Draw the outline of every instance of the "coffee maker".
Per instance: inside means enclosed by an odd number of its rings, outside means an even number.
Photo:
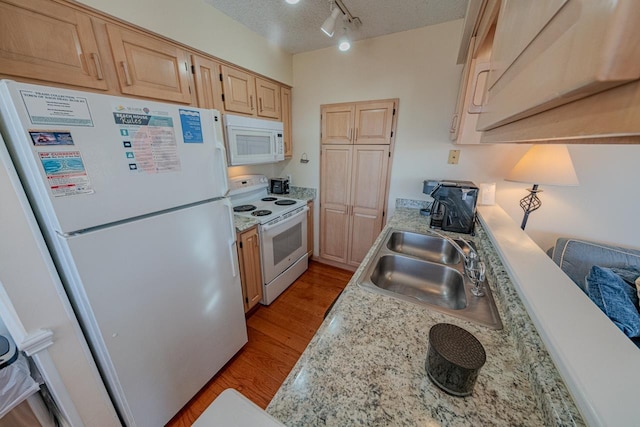
[[[423,193],[431,196],[434,200],[431,208],[430,225],[431,228],[467,234],[473,234],[477,200],[478,194],[478,188],[473,182],[465,181],[426,180],[423,184]]]

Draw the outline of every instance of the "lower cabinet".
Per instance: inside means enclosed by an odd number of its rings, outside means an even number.
[[[243,298],[245,313],[259,303],[263,296],[262,289],[262,285],[261,266],[259,238],[257,226],[239,233],[237,237],[238,243],[238,254],[242,287]]]
[[[388,175],[390,149],[388,145],[323,145],[321,159],[320,237],[320,257],[325,261],[351,267],[357,267],[364,258],[373,243],[381,231],[384,223],[384,213]]]

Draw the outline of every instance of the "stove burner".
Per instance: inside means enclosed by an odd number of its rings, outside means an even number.
[[[282,199],[284,200],[279,200],[274,203],[277,205],[292,205],[296,203],[296,201],[288,199]]]
[[[241,205],[233,208],[234,212],[248,212],[252,211],[256,209],[256,206],[252,205]]]
[[[265,197],[260,200],[267,202],[273,201],[275,201],[278,199],[275,197]]]
[[[272,211],[262,209],[264,210],[258,210],[251,213],[251,215],[260,217],[261,216],[267,216],[273,213],[272,212]]]

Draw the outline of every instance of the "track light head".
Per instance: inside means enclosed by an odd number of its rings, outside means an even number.
[[[334,37],[333,36],[335,30],[335,26],[337,18],[341,12],[339,8],[335,7],[332,11],[330,16],[325,20],[321,28],[324,33],[330,37]]]
[[[343,33],[339,40],[338,41],[338,46],[339,50],[344,52],[349,50],[351,46],[350,40],[348,36],[347,28],[345,26],[343,29]]]

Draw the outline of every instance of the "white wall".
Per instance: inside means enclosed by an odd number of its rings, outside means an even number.
[[[293,55],[293,159],[284,163],[276,174],[292,174],[295,185],[319,188],[319,162],[320,104],[399,97],[399,116],[388,206],[392,209],[397,198],[428,199],[422,192],[422,181],[427,178],[468,179],[477,182],[497,182],[497,202],[519,223],[523,217],[518,200],[526,195],[527,184],[505,182],[503,178],[527,150],[530,145],[511,145],[455,146],[449,142],[448,130],[458,90],[461,66],[455,65],[463,20],[459,20],[353,43],[352,49],[346,53],[330,48]],[[640,146],[571,146],[570,150],[581,185],[577,187],[547,187],[541,196],[544,206],[530,216],[527,231],[542,248],[550,247],[558,235],[578,236],[635,247],[640,247],[640,228],[636,224],[640,191],[632,186],[634,165],[640,157]],[[462,149],[459,165],[447,165],[449,149]],[[306,165],[298,161],[304,151],[311,161]]]
[[[150,30],[164,36],[286,84],[292,84],[292,55],[271,44],[264,38],[201,0],[185,0],[181,1],[167,0],[78,0],[80,2],[118,18]]]

